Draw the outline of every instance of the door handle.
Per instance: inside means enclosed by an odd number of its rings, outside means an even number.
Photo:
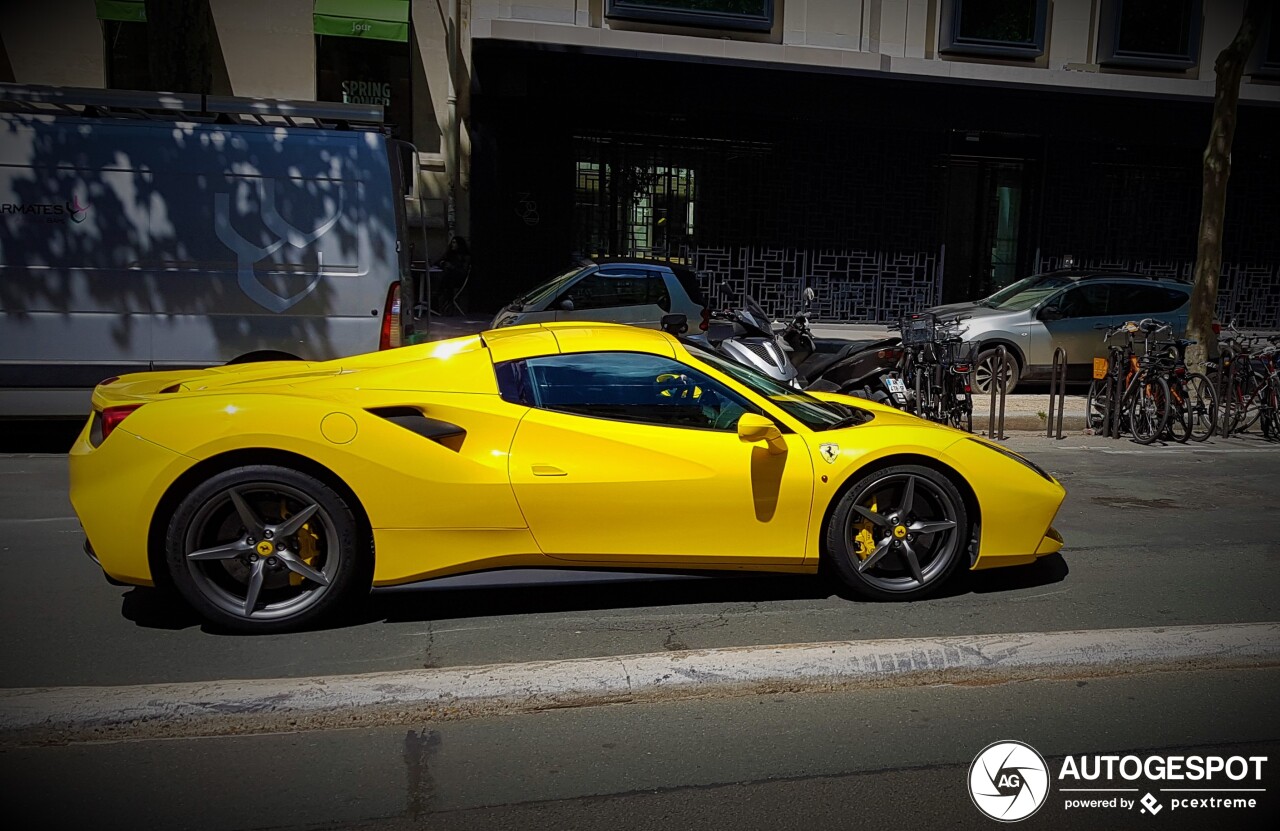
[[[567,472],[555,466],[542,464],[536,464],[531,467],[532,474],[536,476],[566,476]]]

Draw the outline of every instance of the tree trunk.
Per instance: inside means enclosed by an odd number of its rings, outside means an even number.
[[[153,88],[159,91],[204,94],[209,93],[212,82],[211,38],[212,22],[208,0],[146,0],[148,67]]]
[[[1197,241],[1197,253],[1188,327],[1188,337],[1198,342],[1187,350],[1187,363],[1192,370],[1203,372],[1206,360],[1217,353],[1217,336],[1212,327],[1215,316],[1222,259],[1222,246],[1227,187],[1231,163],[1231,150],[1236,126],[1240,81],[1265,17],[1269,0],[1248,0],[1240,27],[1234,39],[1219,55],[1215,63],[1216,80],[1214,105],[1210,136],[1203,158],[1202,208]]]

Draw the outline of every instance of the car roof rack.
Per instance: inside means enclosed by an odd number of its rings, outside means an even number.
[[[313,127],[387,131],[382,105],[238,97],[197,94],[81,88],[0,83],[0,111],[36,114],[131,118],[159,121],[180,121],[263,126]]]

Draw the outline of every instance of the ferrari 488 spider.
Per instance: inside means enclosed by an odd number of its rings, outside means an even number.
[[[918,598],[936,589],[955,571],[1023,564],[1059,550],[1063,540],[1050,525],[1066,493],[1052,477],[1026,459],[991,443],[861,399],[801,393],[660,332],[609,324],[528,325],[323,363],[277,362],[130,375],[102,382],[94,392],[92,414],[71,454],[71,498],[87,535],[86,548],[113,582],[175,590],[206,619],[230,629],[270,631],[307,625],[376,587],[489,569],[543,567],[681,571],[719,569],[812,574],[823,563],[861,595],[883,599]]]

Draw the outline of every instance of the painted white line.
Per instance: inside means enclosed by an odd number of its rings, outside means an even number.
[[[1154,669],[1191,669],[1280,665],[1280,622],[799,644],[642,654],[629,656],[305,678],[241,680],[112,687],[73,687],[0,690],[0,739],[37,733],[61,735],[122,729],[166,733],[185,730],[211,734],[234,731],[279,729],[280,724],[342,726],[387,713],[422,718],[759,691],[792,691],[933,683],[955,683],[1121,674]]]

